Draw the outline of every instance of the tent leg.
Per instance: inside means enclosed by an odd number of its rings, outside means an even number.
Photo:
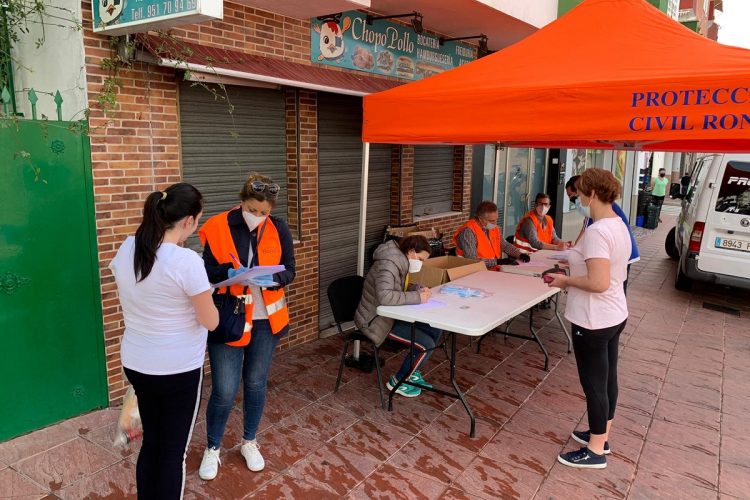
[[[358,250],[357,274],[364,277],[365,249],[366,225],[367,215],[367,201],[369,174],[369,161],[370,143],[363,143],[362,164],[361,196],[360,209],[359,231]]]
[[[369,174],[369,162],[370,142],[363,143],[362,162],[361,200],[360,205],[359,235],[358,240],[358,249],[357,274],[364,277],[365,249],[366,228],[367,214],[367,201]],[[354,341],[353,350],[353,359],[359,359],[360,347],[360,341]]]

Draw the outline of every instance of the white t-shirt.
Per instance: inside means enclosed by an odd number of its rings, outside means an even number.
[[[581,327],[593,330],[606,328],[618,325],[627,319],[628,313],[626,298],[624,293],[623,284],[627,276],[627,266],[631,251],[631,242],[628,230],[620,216],[598,220],[586,229],[580,241],[571,251],[569,257],[570,273],[572,277],[586,276],[587,272],[586,260],[598,258],[610,260],[610,287],[603,293],[591,293],[575,287],[569,287],[565,316],[571,322]]]
[[[125,240],[109,266],[115,277],[125,322],[125,331],[121,346],[122,366],[145,374],[164,375],[186,372],[203,366],[208,331],[198,321],[190,298],[210,289],[210,284],[201,258],[195,251],[169,243],[162,243],[158,249],[154,265],[149,275],[137,284],[134,272],[134,248],[135,238],[131,236]]]

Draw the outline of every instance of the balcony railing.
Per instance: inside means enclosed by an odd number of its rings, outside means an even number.
[[[683,22],[695,21],[697,18],[695,12],[693,8],[686,9],[681,9],[678,14],[678,21],[682,23]]]

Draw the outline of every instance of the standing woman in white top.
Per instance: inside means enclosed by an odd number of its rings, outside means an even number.
[[[580,380],[587,402],[589,430],[572,432],[572,437],[584,447],[579,450],[561,454],[557,460],[568,466],[580,468],[605,468],[607,464],[605,455],[610,453],[608,438],[614,416],[618,393],[617,372],[619,337],[625,326],[628,315],[628,309],[623,287],[627,274],[627,265],[631,252],[631,242],[628,229],[622,220],[615,212],[612,205],[621,192],[620,184],[610,172],[595,167],[582,173],[576,185],[583,209],[594,222],[587,228],[569,256],[570,276],[556,275],[550,285],[569,290],[565,316],[572,324],[573,344]]]
[[[152,192],[145,201],[142,222],[134,235],[125,240],[110,265],[115,277],[125,322],[125,330],[121,348],[121,358],[125,373],[136,392],[144,433],[136,471],[138,498],[166,500],[182,498],[185,480],[185,457],[201,399],[202,370],[208,330],[217,328],[219,317],[211,296],[211,289],[202,260],[196,252],[179,246],[196,230],[202,211],[202,194],[190,184],[180,183],[168,187],[164,192]]]

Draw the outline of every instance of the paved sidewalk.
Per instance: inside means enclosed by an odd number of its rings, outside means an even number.
[[[575,448],[568,435],[575,428],[585,428],[585,403],[578,383],[574,357],[566,354],[563,334],[548,317],[537,318],[551,355],[550,372],[543,372],[543,358],[535,345],[515,340],[487,339],[479,356],[465,344],[458,358],[458,378],[478,418],[476,439],[467,438],[468,420],[460,403],[429,393],[413,400],[397,399],[393,414],[379,409],[374,376],[346,370],[343,387],[332,395],[341,343],[334,337],[280,353],[274,363],[268,403],[259,440],[268,465],[261,474],[247,471],[237,446],[241,437],[241,409],[232,411],[226,437],[219,477],[208,483],[196,475],[206,435],[205,403],[210,387],[205,388],[203,405],[187,461],[186,498],[409,498],[627,498],[642,499],[660,498],[711,499],[750,498],[750,440],[745,429],[750,423],[750,294],[730,289],[711,290],[698,286],[692,295],[673,290],[674,264],[666,258],[662,241],[675,215],[663,213],[664,224],[654,232],[640,232],[642,261],[633,266],[629,291],[630,319],[622,340],[620,371],[620,402],[610,442],[613,450],[607,470],[577,471],[555,463],[558,452]],[[110,447],[118,411],[110,409],[87,414],[0,445],[0,498],[135,498],[135,468],[138,446],[121,454]],[[438,351],[425,369],[427,381],[439,384],[447,382],[446,357]],[[703,308],[705,302],[742,309],[742,317]],[[394,372],[404,353],[387,353],[386,374]]]

